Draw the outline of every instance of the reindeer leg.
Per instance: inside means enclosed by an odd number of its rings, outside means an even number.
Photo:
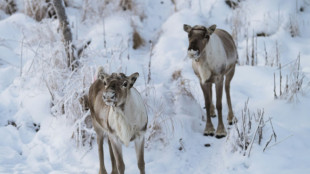
[[[137,137],[135,140],[135,147],[138,164],[138,167],[140,171],[140,174],[145,174],[145,169],[144,154],[144,136],[142,137]]]
[[[107,174],[107,172],[105,168],[104,162],[104,158],[103,143],[103,139],[104,139],[103,135],[97,134],[97,138],[98,150],[99,155],[100,169],[99,174]]]
[[[225,130],[225,129],[222,118],[222,101],[223,85],[223,76],[219,77],[221,78],[216,84],[216,106],[218,114],[218,125],[216,133],[216,138],[221,138],[226,136],[227,134]]]
[[[204,131],[204,135],[207,136],[213,136],[215,131],[211,120],[211,105],[212,101],[211,96],[210,96],[212,92],[211,87],[212,89],[212,84],[210,83],[204,83],[206,84],[201,84],[201,87],[204,94],[205,102],[207,117],[206,126]]]
[[[211,83],[210,92],[210,101],[211,99],[210,113],[211,117],[214,117],[212,118],[216,117],[215,109],[212,98],[212,85]]]
[[[117,169],[119,174],[124,174],[125,169],[125,165],[123,160],[122,151],[122,145],[118,140],[110,139],[111,144],[113,152],[116,162]]]
[[[232,70],[230,70],[226,76],[225,83],[225,88],[227,103],[229,111],[228,114],[227,121],[228,119],[228,124],[231,125],[233,124],[234,115],[233,113],[231,101],[230,92],[230,83],[234,75],[235,69],[235,65]]]
[[[109,138],[108,137],[108,142],[110,155],[112,166],[112,170],[111,174],[118,174],[117,167],[116,166],[116,162],[113,152],[111,142]]]

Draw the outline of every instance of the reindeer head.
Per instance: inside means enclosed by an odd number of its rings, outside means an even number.
[[[186,33],[187,31],[188,35],[189,42],[188,53],[188,57],[196,60],[197,61],[201,54],[203,52],[206,45],[209,41],[211,34],[215,31],[216,27],[216,25],[213,25],[208,28],[205,27],[200,25],[196,25],[193,27],[189,26],[191,25],[184,24],[183,28]]]
[[[130,88],[132,88],[135,82],[139,75],[140,74],[136,72],[129,76],[124,75],[126,74],[120,73],[113,73],[110,75],[103,73],[98,74],[98,78],[103,81],[104,88],[103,91],[102,98],[106,105],[113,106],[119,106],[125,103],[127,97],[128,91],[129,93]]]

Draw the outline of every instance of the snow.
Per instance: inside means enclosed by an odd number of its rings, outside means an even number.
[[[47,19],[37,22],[25,14],[24,4],[19,0],[18,12],[10,16],[5,13],[0,3],[0,162],[0,173],[97,173],[99,169],[99,161],[96,138],[86,142],[83,147],[76,134],[81,127],[85,113],[79,116],[79,108],[75,108],[64,114],[55,111],[56,106],[79,103],[75,95],[88,88],[97,67],[102,65],[107,72],[123,72],[128,75],[138,71],[140,75],[135,85],[142,95],[148,111],[149,119],[145,152],[146,173],[167,173],[172,174],[189,173],[202,174],[241,173],[309,173],[310,152],[309,148],[310,144],[309,136],[310,130],[309,106],[310,102],[309,90],[310,56],[309,46],[310,42],[310,0],[285,1],[281,0],[242,1],[239,7],[234,10],[230,9],[223,1],[201,1],[175,0],[175,6],[170,0],[156,1],[134,0],[135,4],[140,7],[131,12],[118,9],[118,1],[108,4],[105,10],[103,2],[95,1],[87,5],[94,10],[87,11],[82,7],[88,4],[81,1],[69,1],[70,7],[66,7],[76,45],[81,45],[90,39],[92,41],[82,57],[83,69],[75,73],[66,74],[62,61],[65,55],[62,51],[61,35],[57,32],[58,20]],[[209,26],[214,24],[230,33],[237,30],[237,41],[239,60],[231,86],[231,96],[234,113],[238,121],[236,126],[242,126],[242,111],[247,100],[249,112],[256,113],[259,108],[264,110],[263,142],[259,145],[256,136],[250,155],[235,144],[237,140],[235,126],[229,126],[226,121],[228,110],[225,93],[223,95],[223,117],[228,136],[222,139],[203,136],[205,121],[204,99],[198,80],[191,67],[191,60],[186,57],[188,42],[187,35],[183,30],[183,24]],[[293,78],[296,71],[293,66],[300,53],[300,68],[304,76],[302,88],[291,101],[283,97],[274,100],[274,73],[276,77],[276,91],[279,96],[279,69],[275,62],[278,53],[282,67],[282,91],[284,91],[286,76]],[[139,173],[137,165],[134,144],[130,142],[129,147],[122,146],[126,173]],[[268,37],[257,37],[257,66],[246,65],[246,35],[248,35],[248,52],[251,57],[252,33],[266,32]],[[145,40],[144,46],[136,50],[132,50],[132,42],[133,25]],[[112,171],[107,141],[104,145],[104,155],[107,172]],[[272,133],[270,118],[278,141],[272,140],[264,152],[262,152]],[[290,31],[291,23],[298,27],[297,35],[292,37]],[[55,91],[54,95],[59,103],[53,103],[47,84],[51,84],[49,88]],[[253,120],[251,139],[258,123]],[[216,129],[218,121],[217,117],[211,119]],[[151,82],[147,84],[149,69],[150,62]],[[265,66],[265,45],[268,56],[268,62]],[[171,75],[180,70],[180,77],[176,78]],[[82,80],[77,78],[80,74],[84,75]],[[304,7],[304,12],[299,11],[300,7]],[[68,91],[68,85],[73,91]],[[89,129],[90,134],[95,131]],[[160,128],[155,130],[157,124]]]

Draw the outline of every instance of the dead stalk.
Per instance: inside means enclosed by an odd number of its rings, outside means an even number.
[[[274,72],[274,98],[277,99],[276,88],[276,77]]]
[[[24,39],[23,37],[21,44],[21,51],[20,64],[20,78],[22,76],[23,62],[23,47],[24,43]]]
[[[153,52],[152,54],[153,46],[152,41],[150,44],[150,54],[149,58],[148,71],[148,77],[147,84],[149,84],[151,80],[151,60],[152,56]]]
[[[266,144],[263,150],[264,153],[266,149],[270,143],[274,135],[273,133],[270,138]]]
[[[270,148],[279,144],[283,142],[293,136],[293,134],[290,135],[280,141],[277,142],[267,147],[266,148],[266,149],[270,149]]]
[[[279,65],[280,59],[279,61],[280,57],[278,45],[278,41],[276,41],[276,65],[279,66]]]
[[[279,94],[281,98],[282,94],[282,74],[281,67],[281,63],[279,64],[280,74],[280,88],[279,86],[280,94]]]
[[[257,67],[258,61],[257,48],[257,37],[255,37],[255,64]]]
[[[265,66],[268,65],[268,56],[266,48],[266,45],[264,41],[264,45],[265,57]]]
[[[254,41],[254,31],[253,29],[252,38],[252,46],[251,59],[251,65],[254,66],[255,60],[255,48],[254,44],[255,46]]]
[[[103,19],[103,39],[104,45],[104,49],[106,49],[106,42],[107,44],[106,39],[106,35],[105,26],[105,22]]]
[[[250,143],[248,153],[248,157],[250,157],[251,150],[255,139],[257,133],[260,126],[261,126],[260,122],[261,124],[263,117],[264,113],[264,109],[260,114],[258,125],[256,128],[255,133]]]
[[[248,47],[248,31],[247,29],[246,38],[246,65],[249,65],[249,60]]]

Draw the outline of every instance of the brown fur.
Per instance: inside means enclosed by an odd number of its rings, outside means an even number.
[[[92,122],[97,135],[98,148],[100,169],[99,174],[106,174],[107,172],[105,168],[104,161],[103,140],[105,136],[108,136],[108,142],[110,154],[112,165],[112,174],[118,174],[116,173],[124,174],[125,166],[122,155],[122,145],[118,136],[116,132],[109,123],[109,115],[111,111],[111,107],[118,109],[124,112],[126,103],[125,104],[124,100],[127,96],[128,91],[133,85],[138,75],[139,74],[135,73],[128,77],[122,73],[114,73],[110,75],[105,74],[102,69],[99,68],[97,75],[97,79],[91,86],[89,90],[89,107],[91,112]],[[132,136],[130,141],[135,141],[136,150],[138,162],[138,166],[141,174],[145,174],[144,159],[144,137],[141,132],[138,132]],[[115,95],[118,100],[113,101],[115,106],[108,106],[105,102],[103,97],[104,93],[111,90],[114,91]],[[141,131],[145,133],[146,126],[141,125]],[[135,137],[143,137],[142,139]]]

